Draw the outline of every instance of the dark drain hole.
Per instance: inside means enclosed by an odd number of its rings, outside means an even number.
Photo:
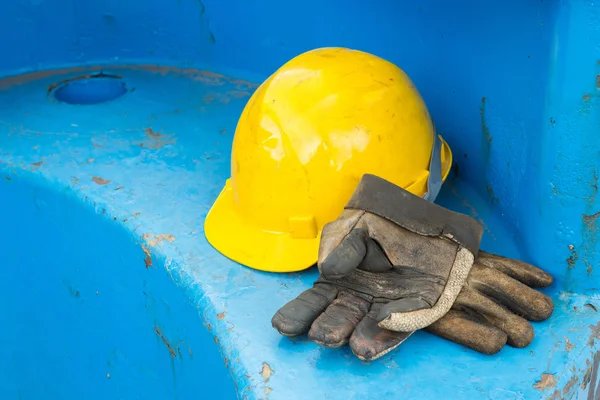
[[[87,105],[102,103],[113,100],[125,94],[127,91],[126,85],[119,76],[109,75],[102,73],[82,76],[63,81],[50,87],[51,92],[53,89],[54,97],[59,101],[70,104]]]

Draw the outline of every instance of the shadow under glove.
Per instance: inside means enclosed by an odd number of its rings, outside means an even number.
[[[435,334],[485,353],[497,352],[507,341],[514,346],[526,346],[533,339],[533,329],[527,321],[510,312],[502,304],[531,320],[547,319],[552,311],[552,302],[548,297],[526,286],[544,286],[551,283],[551,277],[543,271],[518,261],[482,254],[471,271],[473,259],[465,256],[469,281],[462,280],[456,294],[448,294],[450,278],[462,251],[475,256],[481,235],[481,226],[472,218],[446,210],[415,196],[377,177],[365,175],[341,217],[325,227],[322,235],[319,259],[320,276],[313,286],[285,305],[274,316],[271,323],[282,335],[291,336],[307,334],[310,340],[328,347],[339,347],[349,342],[354,354],[364,360],[373,360],[396,348],[416,330],[424,328]],[[440,299],[449,299],[452,310],[433,315],[430,311],[440,304]],[[430,312],[422,318],[401,319],[404,315],[415,316],[415,312]],[[370,210],[384,210],[376,213]]]

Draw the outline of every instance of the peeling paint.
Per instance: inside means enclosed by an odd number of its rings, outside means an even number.
[[[554,388],[555,387],[557,383],[554,374],[542,373],[541,378],[542,379],[538,381],[532,386],[536,389],[542,391],[550,388]]]
[[[176,240],[175,239],[174,235],[168,234],[162,234],[154,235],[147,233],[142,236],[143,239],[147,239],[146,241],[151,247],[155,247],[159,244],[164,241],[168,241],[166,242],[171,243]]]
[[[593,347],[595,343],[595,340],[600,339],[600,322],[599,322],[595,325],[590,325],[589,327],[591,331],[588,343],[588,346]]]
[[[570,342],[569,338],[565,336],[565,347],[566,351],[570,352],[576,345]]]
[[[97,184],[100,185],[105,185],[109,183],[110,183],[110,181],[96,176],[94,176],[93,178],[92,176],[92,181]]]
[[[223,320],[225,318],[226,314],[226,312],[222,312],[218,314],[217,315],[217,319],[219,320]]]
[[[599,216],[600,216],[600,211],[592,215],[582,215],[582,233],[583,241],[581,257],[586,267],[587,273],[591,274],[593,270],[592,262],[595,258],[594,256],[598,240],[597,233],[598,235],[598,227],[596,223]]]
[[[177,140],[177,139],[168,134],[163,134],[155,131],[149,127],[145,129],[146,136],[146,140],[138,144],[141,148],[155,149],[159,149],[167,145],[174,144]]]
[[[142,248],[145,255],[145,259],[144,260],[146,269],[147,269],[153,265],[151,256],[149,251],[146,247],[142,245]]]
[[[565,395],[571,391],[575,386],[578,382],[579,378],[575,375],[571,377],[571,378],[564,387],[562,391],[562,394]]]
[[[271,368],[270,365],[265,362],[263,362],[262,365],[261,375],[265,383],[267,383],[274,372]]]

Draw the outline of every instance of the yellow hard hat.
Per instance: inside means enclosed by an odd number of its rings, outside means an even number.
[[[433,201],[451,168],[452,154],[447,144],[437,135],[425,103],[409,77],[397,66],[372,54],[344,48],[320,48],[301,54],[287,62],[272,75],[252,94],[239,119],[234,137],[231,158],[231,176],[205,219],[205,234],[210,244],[227,257],[243,265],[259,270],[275,272],[291,272],[307,269],[317,262],[320,235],[323,225],[338,218],[364,173],[374,174]]]

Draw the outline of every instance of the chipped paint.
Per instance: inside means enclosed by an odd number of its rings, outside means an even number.
[[[140,147],[150,149],[161,149],[162,147],[176,143],[177,139],[173,137],[173,135],[161,133],[154,131],[151,127],[145,128],[146,139],[138,144]]]
[[[155,332],[160,338],[167,348],[170,354],[173,358],[177,357],[177,355],[175,351],[168,340],[164,335],[160,329],[155,324],[154,328]]]
[[[574,388],[577,385],[579,378],[575,375],[571,377],[571,378],[564,387],[562,391],[563,396],[569,394]]]
[[[599,322],[595,325],[590,325],[589,327],[591,331],[590,334],[588,342],[588,346],[593,347],[594,347],[595,343],[595,339],[596,340],[600,339],[600,322]]]
[[[265,383],[267,383],[274,372],[271,368],[269,364],[265,362],[263,362],[262,365],[261,375]]]
[[[573,245],[569,245],[568,247],[570,252],[570,256],[566,259],[568,268],[570,269],[574,268],[578,259],[578,254]]]
[[[97,184],[100,185],[105,185],[111,182],[108,180],[95,176],[93,178],[92,176],[92,181]]]
[[[149,251],[146,247],[142,245],[142,248],[145,256],[144,261],[146,269],[147,269],[153,265],[151,255]]]
[[[569,338],[565,336],[565,350],[569,352],[573,349],[576,345],[570,342]]]
[[[598,241],[598,231],[597,220],[600,215],[600,211],[592,215],[582,215],[582,235],[583,241],[581,255],[582,260],[586,266],[586,270],[588,274],[591,274],[593,270],[593,262]]]
[[[538,390],[543,391],[555,387],[557,383],[555,378],[555,374],[542,373],[541,378],[541,379],[534,384],[533,387]]]
[[[146,243],[152,247],[156,247],[159,244],[164,241],[171,243],[175,241],[175,237],[173,235],[169,234],[161,234],[155,235],[148,233],[147,233],[142,236],[142,238],[146,240]]]

